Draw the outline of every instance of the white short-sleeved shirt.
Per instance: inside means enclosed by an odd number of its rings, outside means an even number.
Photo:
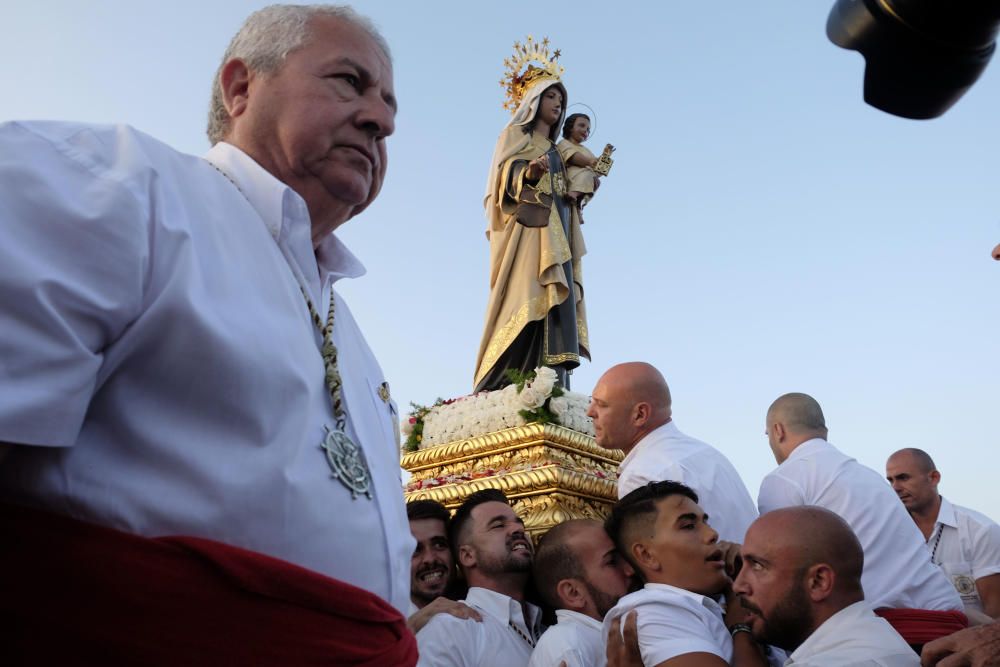
[[[799,667],[916,667],[920,665],[920,658],[887,621],[875,615],[868,603],[861,601],[844,608],[829,618],[806,639],[789,657],[785,665]]]
[[[444,613],[435,616],[416,634],[419,651],[418,667],[527,667],[536,640],[542,633],[540,609],[527,603],[528,618],[524,617],[521,603],[505,595],[484,588],[470,587],[464,602],[481,613],[482,621],[463,619]]]
[[[557,624],[548,628],[538,642],[528,663],[528,667],[559,667],[560,663],[565,663],[566,667],[606,667],[606,649],[603,638],[601,621],[571,610],[556,610]]]
[[[727,458],[714,447],[681,433],[671,420],[648,434],[636,444],[619,466],[618,497],[622,498],[629,492],[651,481],[671,480],[681,482],[693,489],[699,497],[699,505],[709,516],[709,524],[719,533],[720,539],[738,543],[742,543],[749,526],[758,516],[753,500],[737,471]]]
[[[0,498],[146,536],[187,535],[213,539],[280,558],[371,591],[405,611],[409,596],[409,564],[414,542],[408,528],[401,489],[394,406],[378,393],[385,378],[344,301],[337,295],[333,338],[338,348],[349,433],[362,448],[372,474],[372,499],[356,498],[332,474],[320,444],[334,421],[319,348],[321,340],[300,290],[304,288],[324,317],[335,280],[362,275],[363,267],[332,234],[314,251],[306,202],[238,149],[219,143],[203,158],[183,154],[131,128],[60,123],[10,123],[0,126],[0,301],[0,440],[18,444],[0,467]]]
[[[691,653],[710,653],[718,656],[728,663],[733,659],[733,645],[732,638],[724,622],[722,609],[715,600],[668,584],[647,583],[644,588],[623,597],[604,619],[602,635],[606,646],[612,622],[633,610],[637,612],[636,620],[641,657],[645,665],[657,665],[668,659]]]
[[[932,564],[922,535],[890,487],[878,473],[842,453],[826,441],[818,438],[803,442],[791,452],[790,456],[762,481],[758,502],[761,514],[784,507],[807,505],[821,506],[837,514],[847,522],[856,534],[864,552],[862,583],[870,607],[911,608],[933,610],[962,610],[961,600],[940,570]]]
[[[954,586],[966,607],[984,611],[975,581],[984,577],[1000,573],[1000,525],[979,512],[953,504],[941,496],[941,503],[935,527],[926,541],[932,552],[932,561],[940,566]]]

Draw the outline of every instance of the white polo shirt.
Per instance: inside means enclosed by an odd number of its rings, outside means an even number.
[[[932,561],[940,566],[959,594],[965,606],[984,612],[983,605],[974,581],[1000,572],[1000,525],[979,512],[953,504],[942,496],[938,517],[934,528],[927,540],[928,547],[932,552]]]
[[[378,395],[385,378],[344,301],[337,295],[333,338],[338,348],[349,434],[362,448],[372,475],[372,499],[356,498],[332,473],[320,444],[334,421],[319,348],[321,336],[311,319],[300,289],[304,288],[324,317],[335,280],[362,275],[363,267],[332,234],[314,252],[306,202],[236,148],[220,143],[204,159],[183,154],[131,128],[60,123],[10,123],[0,126],[0,301],[0,441],[19,443],[0,467],[0,498],[146,536],[187,535],[213,539],[280,558],[371,591],[405,612],[409,598],[409,563],[413,548],[401,491],[394,406]]]
[[[642,660],[645,665],[657,665],[666,660],[686,654],[700,652],[714,654],[729,663],[733,657],[733,644],[731,636],[724,622],[722,609],[715,600],[680,588],[665,584],[647,583],[644,588],[623,597],[604,619],[602,634],[606,646],[612,622],[633,610],[637,612],[637,631]]]
[[[481,587],[470,587],[464,602],[481,613],[482,621],[463,619],[444,613],[435,616],[416,634],[419,651],[418,666],[431,667],[527,667],[535,644],[542,631],[540,609],[527,603],[528,617],[524,617],[521,604],[508,596]]]
[[[602,631],[602,622],[583,614],[569,610],[556,610],[557,624],[548,628],[538,642],[528,663],[529,667],[557,667],[564,662],[567,667],[606,667],[606,651]]]
[[[799,667],[915,667],[920,666],[920,658],[887,621],[875,615],[868,603],[861,601],[844,608],[829,618],[806,639],[789,657],[785,665]]]
[[[799,444],[789,457],[762,481],[758,502],[761,514],[784,507],[807,505],[821,506],[837,514],[846,521],[858,537],[864,552],[863,588],[870,607],[911,608],[930,610],[962,610],[961,600],[940,570],[932,564],[922,535],[893,491],[880,474],[842,453],[825,440],[817,438]]]
[[[699,505],[709,516],[709,524],[719,533],[720,539],[742,544],[749,525],[759,516],[753,500],[736,469],[724,455],[713,447],[680,432],[674,422],[670,421],[648,434],[632,449],[619,465],[618,497],[622,498],[629,492],[652,481],[671,480],[681,482],[693,489],[699,497]]]

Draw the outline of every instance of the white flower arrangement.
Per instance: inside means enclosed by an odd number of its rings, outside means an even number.
[[[589,396],[563,390],[558,385],[555,371],[547,367],[541,367],[500,390],[475,394],[448,401],[437,401],[433,407],[416,406],[408,419],[404,419],[402,429],[407,441],[407,449],[414,450],[465,439],[533,422],[556,423],[594,437],[593,425],[586,413],[589,403]]]

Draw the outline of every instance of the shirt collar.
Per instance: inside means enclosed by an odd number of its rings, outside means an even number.
[[[558,623],[575,624],[586,626],[596,630],[602,630],[603,626],[603,622],[584,614],[570,610],[560,609],[555,612]]]
[[[813,438],[798,445],[790,454],[787,458],[786,462],[795,458],[802,457],[815,452],[819,451],[826,446],[830,446],[830,443],[821,438]]]
[[[953,505],[942,496],[936,523],[943,524],[952,527],[957,528],[957,517],[956,517]]]
[[[716,601],[709,597],[680,588],[672,585],[659,583],[646,583],[644,589],[655,591],[664,591],[672,593],[695,600],[707,609],[722,616],[722,608]]]
[[[260,217],[274,240],[280,242],[289,232],[286,222],[297,227],[303,225],[308,232],[311,245],[311,224],[306,203],[297,193],[270,173],[239,148],[225,142],[217,142],[203,157],[232,182],[248,201]],[[320,243],[315,252],[322,285],[328,278],[332,283],[342,278],[356,278],[365,274],[364,264],[332,233]]]
[[[521,603],[506,595],[482,587],[469,587],[466,597],[466,601],[472,603],[494,618],[506,624],[522,615],[514,612],[521,607]],[[524,606],[528,611],[530,618],[524,620],[528,625],[526,626],[537,632],[540,628],[541,609],[527,602]]]
[[[673,419],[651,431],[642,437],[623,459],[619,465],[619,469],[623,470],[635,457],[640,448],[646,443],[651,442],[659,438],[665,437],[675,434],[679,432]]]
[[[845,607],[831,616],[812,632],[803,642],[789,657],[785,665],[791,665],[807,659],[821,651],[825,651],[845,641],[850,641],[850,637],[842,636],[839,630],[841,625],[845,624],[849,626],[856,620],[872,614],[872,610],[866,601],[862,600]]]

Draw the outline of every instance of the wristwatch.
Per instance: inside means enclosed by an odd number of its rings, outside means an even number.
[[[749,633],[751,636],[753,635],[751,626],[746,623],[737,623],[728,627],[731,634],[734,638],[736,634],[743,632]]]

